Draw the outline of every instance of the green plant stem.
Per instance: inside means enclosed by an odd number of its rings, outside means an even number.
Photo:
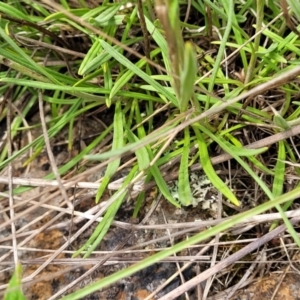
[[[230,34],[232,27],[232,22],[234,10],[234,1],[232,0],[227,0],[227,2],[225,5],[225,9],[227,10],[227,14],[228,16],[226,28],[219,48],[217,58],[216,58],[212,74],[209,85],[208,90],[209,93],[212,93],[215,82],[217,75],[218,72],[220,68],[220,64],[225,50],[226,43]],[[210,105],[210,96],[208,96],[207,99],[205,106],[205,111],[209,109]]]
[[[252,79],[255,74],[254,71],[257,59],[257,55],[256,52],[258,51],[260,43],[261,35],[262,34],[257,34],[254,41],[254,47],[253,47],[249,65],[246,74],[244,82],[246,86]],[[256,1],[257,5],[256,27],[256,33],[260,32],[262,28],[264,13],[264,0],[258,0]]]

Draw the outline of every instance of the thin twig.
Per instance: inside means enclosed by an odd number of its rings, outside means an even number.
[[[171,292],[160,298],[159,300],[171,300],[176,298],[183,293],[189,290],[198,284],[198,283],[203,281],[232,264],[246,255],[257,249],[280,234],[286,230],[286,225],[281,225],[272,231],[266,234],[243,248],[222,261],[217,264],[213,267],[203,272],[197,276],[175,289]],[[289,221],[293,224],[299,223],[299,218],[294,218]]]
[[[43,47],[47,49],[51,49],[55,51],[57,53],[63,53],[71,55],[77,57],[83,58],[87,55],[86,54],[61,47],[47,43],[26,37],[20,35],[15,35],[15,38],[18,40],[26,42],[30,42],[32,47]]]
[[[197,261],[195,258],[200,257],[210,249],[215,243],[216,242],[215,239],[212,239],[212,240],[204,245],[203,244],[203,248],[193,257],[193,256],[190,257],[190,261],[188,262],[184,265],[174,274],[170,277],[168,282],[165,282],[160,286],[146,298],[143,300],[149,300],[153,298],[157,293],[167,286],[167,284],[173,280],[178,276],[179,272],[182,272],[192,265],[193,263]],[[220,236],[224,235],[221,232]]]
[[[62,39],[51,31],[48,30],[39,24],[25,20],[13,17],[5,14],[1,14],[1,18],[4,19],[14,22],[21,25],[25,25],[29,27],[31,27],[44,34],[50,37],[55,41],[67,48],[69,48],[69,45]]]
[[[243,284],[248,278],[254,270],[255,267],[257,267],[259,261],[262,261],[263,255],[265,251],[265,249],[264,249],[256,256],[255,260],[247,270],[243,276],[237,284],[233,287],[228,295],[227,294],[226,300],[228,300],[232,299],[233,296],[237,290],[241,288]]]
[[[40,90],[39,89],[38,95],[39,109],[41,122],[43,133],[45,144],[51,167],[52,167],[53,174],[54,174],[58,184],[58,186],[63,197],[69,208],[72,210],[74,209],[72,204],[69,200],[66,191],[66,189],[62,183],[62,181],[57,167],[53,153],[51,147],[47,129],[46,124],[44,112],[42,91]]]

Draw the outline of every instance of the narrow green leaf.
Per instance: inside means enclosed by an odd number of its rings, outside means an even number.
[[[229,142],[225,140],[223,142],[237,155],[241,157],[249,157],[253,156],[258,155],[268,150],[268,147],[264,147],[256,149],[252,149],[241,147],[237,147],[233,145]]]
[[[239,157],[236,153],[232,151],[230,147],[228,147],[228,142],[221,136],[217,136],[212,133],[203,126],[199,125],[198,126],[202,132],[203,132],[207,135],[219,145],[223,150],[231,155],[248,173],[258,184],[260,186],[270,199],[272,199],[273,195],[267,186],[252,170],[248,164]]]
[[[4,300],[26,300],[26,298],[23,293],[22,290],[22,286],[21,282],[22,276],[22,268],[21,264],[18,264],[11,279],[10,280],[6,291],[4,296]]]
[[[129,70],[125,72],[115,81],[113,87],[112,85],[111,91],[109,97],[110,99],[114,97],[117,92],[136,74],[130,70]],[[145,66],[146,62],[146,60],[142,59],[136,63],[136,66],[140,69],[141,69]]]
[[[92,59],[91,59],[87,62],[85,68],[81,69],[82,75],[87,75],[88,73],[95,72],[97,73],[104,63],[110,60],[111,56],[109,52],[105,51],[99,51],[98,55],[97,55]],[[125,41],[123,45],[129,46],[135,43],[137,43],[141,41],[141,37],[135,37],[133,38]],[[121,51],[121,48],[117,46],[113,46],[116,50]],[[78,81],[79,83],[84,82],[85,82],[86,78],[84,78]],[[92,77],[93,79],[96,75],[94,73],[88,75]],[[98,40],[100,44],[100,37]]]
[[[46,90],[56,90],[70,92],[76,92],[74,91],[83,92],[99,93],[103,93],[107,94],[109,92],[103,88],[95,87],[79,87],[63,85],[59,85],[51,83],[43,83],[36,81],[24,79],[10,78],[2,78],[1,77],[0,82],[4,82],[13,83],[20,85],[25,86],[36,88],[41,88],[41,84],[42,84],[42,88]]]
[[[181,159],[178,178],[178,192],[180,204],[184,206],[195,205],[193,197],[190,186],[189,177],[189,172],[188,163],[190,148],[190,138],[189,127],[186,127],[184,131],[184,142]]]
[[[150,161],[147,149],[145,148],[147,147],[144,147],[137,149],[135,152],[137,158],[139,169],[140,171],[144,171],[149,167],[150,163]],[[134,135],[132,131],[128,128],[126,128],[127,130],[126,129],[127,136],[129,141],[133,143],[139,141],[138,137]]]
[[[96,7],[91,10],[92,9],[87,9],[87,10],[83,15],[82,13],[81,18],[85,21],[87,21],[94,17],[99,15],[102,11],[106,9],[106,8],[101,5],[100,5]],[[65,17],[64,14],[63,17]]]
[[[170,101],[176,105],[177,103],[177,99],[170,93],[164,87],[154,80],[147,74],[140,69],[134,64],[120,53],[113,47],[111,46],[103,40],[101,40],[101,44],[104,49],[118,61],[134,73],[140,77],[155,88],[157,92],[163,95]]]
[[[114,135],[113,138],[112,151],[117,150],[123,147],[124,143],[123,119],[123,118],[121,106],[121,102],[119,100],[116,104],[114,119],[114,124],[113,131]],[[96,203],[98,203],[104,192],[110,179],[114,175],[118,168],[120,164],[120,158],[116,158],[115,160],[111,161],[108,165],[103,179],[101,183],[97,192],[96,199]]]
[[[60,12],[56,12],[47,16],[44,21],[51,21],[60,20],[58,19],[66,18],[66,14],[65,16],[64,12],[58,11]],[[77,9],[70,9],[67,11],[73,14],[73,15],[78,16],[80,17],[89,12],[90,12],[90,9],[84,8],[79,8]]]
[[[283,130],[286,130],[291,128],[291,127],[287,121],[278,113],[276,109],[271,106],[270,107],[272,110],[274,114],[273,120],[275,125],[279,127]]]
[[[2,2],[0,4],[0,12],[1,12],[8,15],[21,20],[25,20],[31,22],[32,22],[31,17],[30,19],[29,15],[23,13],[17,9],[11,4],[7,4]]]
[[[234,1],[232,0],[228,0],[226,4],[224,6],[225,11],[226,9],[227,17],[226,16],[227,21],[226,28],[222,37],[221,43],[218,52],[214,65],[212,74],[210,79],[211,79],[209,84],[208,91],[208,92],[212,93],[215,82],[217,75],[220,71],[221,63],[222,58],[223,58],[227,40],[228,40],[230,33],[232,30],[232,26],[234,14]],[[210,101],[210,97],[209,96],[206,102],[205,111],[209,108]]]
[[[283,141],[279,141],[278,146],[278,158],[276,162],[274,171],[275,175],[274,177],[272,190],[274,197],[278,197],[282,194],[285,177],[285,168],[286,152],[285,146]]]
[[[274,170],[275,175],[274,176],[272,190],[274,197],[278,197],[281,196],[283,191],[285,178],[285,172],[286,166],[285,162],[286,158],[286,150],[285,145],[283,141],[279,141],[278,146],[278,155]],[[274,221],[270,227],[270,230],[273,230],[278,225],[278,221]],[[283,209],[284,211],[287,209]],[[287,204],[289,203],[284,203]]]
[[[61,83],[44,68],[36,63],[33,59],[24,52],[5,32],[0,26],[0,35],[10,46],[13,50],[25,60],[27,61],[33,70],[35,70],[42,74],[52,82],[57,84],[60,85]],[[38,87],[41,88],[41,86]]]
[[[290,6],[292,11],[294,12],[298,19],[299,22],[300,20],[300,10],[299,1],[297,0],[287,0],[287,2],[288,2]]]
[[[86,55],[82,61],[78,71],[79,76],[80,75],[84,75],[86,72],[87,66],[91,60],[92,61],[101,51],[101,45],[99,39],[96,39]]]
[[[159,169],[155,163],[151,168],[150,166],[150,170],[154,178],[159,190],[166,199],[172,204],[177,207],[181,207],[180,206],[173,198],[170,192],[166,183],[159,170]]]
[[[235,205],[240,207],[240,203],[236,197],[233,193],[229,188],[216,173],[210,160],[209,154],[208,152],[207,145],[203,137],[201,132],[195,127],[193,127],[197,138],[199,155],[201,164],[205,173],[215,188],[219,191]]]
[[[161,50],[164,60],[164,64],[167,70],[170,70],[170,66],[168,56],[168,48],[167,43],[164,37],[153,23],[145,15],[145,19],[148,32],[150,33],[152,37],[155,41]]]
[[[108,209],[100,223],[97,226],[93,233],[85,244],[78,250],[74,253],[72,257],[76,257],[84,251],[86,250],[86,253],[84,254],[84,258],[87,258],[97,246],[98,246],[110,227],[118,210],[124,199],[127,193],[125,189],[133,178],[137,170],[137,165],[131,169],[131,171],[125,179],[119,191],[118,191],[110,198],[114,200]]]
[[[110,90],[114,87],[115,83],[113,83],[113,81],[110,68],[107,62],[103,65],[104,77],[104,85],[105,89]],[[106,99],[106,103],[107,107],[110,107],[112,102],[112,97],[107,96]]]
[[[149,168],[149,169],[154,178],[159,190],[166,199],[172,204],[177,207],[180,207],[180,205],[174,200],[164,179],[156,163]],[[151,148],[148,146],[147,145],[147,149],[150,160],[154,159],[153,158],[153,154]]]
[[[124,25],[124,22],[127,22],[127,15],[123,14],[125,15],[116,15],[111,18],[108,20],[99,24],[93,18],[89,19],[89,22],[94,25],[94,22],[97,26],[99,25],[104,28],[108,26],[120,26]]]
[[[196,60],[194,51],[193,46],[190,42],[185,43],[184,54],[184,58],[183,69],[181,70],[180,79],[180,100],[179,98],[181,112],[185,112],[186,111],[188,107],[188,103],[194,92],[194,84],[196,76],[197,68]]]
[[[233,145],[229,143],[228,144],[229,147],[235,147],[231,149],[238,155],[241,156],[246,156],[256,167],[257,168],[264,172],[265,173],[274,176],[274,172],[272,171],[266,166],[253,156],[260,154],[264,151],[266,147],[257,149],[259,150],[258,152],[250,152],[249,151],[249,155],[240,155],[240,152],[238,151],[234,151],[237,149],[235,148],[247,150],[246,149],[248,148],[243,148],[243,145],[232,135],[228,133],[225,134],[225,136],[235,145]],[[256,149],[252,149],[252,150],[256,150]],[[252,153],[252,155],[250,155],[250,153]]]
[[[102,24],[107,22],[108,21],[114,16],[116,15],[116,14],[119,10],[122,4],[123,6],[124,2],[124,1],[121,2],[112,4],[112,5],[106,7],[106,9],[102,12],[95,18],[94,19],[98,25],[102,25]]]

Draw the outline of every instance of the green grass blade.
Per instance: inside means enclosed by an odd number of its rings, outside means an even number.
[[[177,207],[180,207],[180,205],[175,201],[170,192],[166,182],[165,181],[156,163],[149,168],[151,173],[152,174],[157,185],[159,190],[166,199],[172,204]],[[148,145],[147,148],[147,149],[150,160],[154,159],[153,158],[153,154],[151,149]]]
[[[104,88],[110,91],[111,91],[115,84],[113,81],[111,71],[109,65],[108,67],[108,63],[106,63],[103,65],[104,75]],[[107,107],[110,107],[112,103],[112,97],[107,96],[106,99],[106,103]]]
[[[13,275],[9,282],[7,289],[4,296],[4,300],[26,300],[26,298],[24,295],[22,291],[22,286],[21,282],[22,278],[22,268],[21,264],[18,264],[16,267]]]
[[[168,48],[167,43],[164,37],[151,21],[145,15],[145,19],[148,32],[150,33],[152,37],[159,47],[159,48],[161,51],[163,57],[164,63],[165,68],[169,71],[170,71],[170,62],[168,58]]]
[[[270,107],[272,110],[274,114],[273,120],[274,124],[283,130],[287,130],[291,128],[290,124],[278,113],[276,109],[271,106]]]
[[[107,94],[108,90],[94,86],[86,87],[79,87],[71,86],[63,85],[65,86],[55,84],[53,83],[43,83],[43,89],[48,90],[55,90],[67,92],[78,91],[84,92],[99,93],[103,93]],[[40,88],[41,86],[41,82],[31,80],[23,79],[15,79],[15,82],[13,78],[1,78],[0,81],[3,82],[14,83],[18,85],[27,86],[25,87]]]
[[[80,75],[84,75],[87,71],[87,64],[95,58],[101,51],[101,45],[99,39],[96,39],[86,55],[83,60],[79,68],[78,73]]]
[[[97,14],[98,12],[96,9],[92,10],[85,8],[79,8],[77,9],[73,9],[67,10],[71,13],[76,16],[78,16],[82,18],[84,20],[86,20],[94,16],[93,15],[93,14]],[[62,12],[54,12],[56,13],[49,14],[45,19],[45,21],[57,21],[66,17],[64,13]],[[102,8],[100,6],[98,9],[102,10]]]
[[[259,150],[256,152],[257,151],[251,152],[246,152],[247,155],[243,155],[245,156],[251,161],[256,168],[267,174],[274,176],[274,172],[271,170],[257,159],[253,156],[265,152],[263,151],[268,149],[265,146],[264,148],[256,149],[252,149],[255,150]],[[243,152],[242,153],[237,149],[242,149],[247,150],[242,145],[234,136],[229,133],[226,133],[225,136],[236,146],[234,146],[228,142],[227,146],[232,147],[232,150],[240,156],[242,156]]]
[[[31,18],[26,14],[22,13],[22,12],[11,5],[10,5],[6,3],[1,2],[0,5],[0,12],[1,12],[15,18],[17,18],[21,20],[25,20],[31,22],[32,22]]]
[[[101,44],[103,48],[104,49],[118,61],[123,65],[141,78],[149,84],[154,87],[156,91],[164,96],[175,105],[177,104],[177,101],[173,94],[169,93],[167,89],[164,88],[164,87],[154,80],[147,74],[140,69],[134,64],[129,60],[117,51],[111,46],[107,43],[105,41],[101,40]]]
[[[230,200],[230,202],[237,206],[240,206],[240,203],[236,197],[233,193],[229,188],[216,173],[210,160],[209,154],[208,152],[207,145],[202,135],[202,134],[198,128],[194,126],[193,128],[197,138],[199,155],[201,164],[205,173],[215,188],[219,191],[226,197]]]
[[[178,178],[178,192],[180,204],[184,206],[195,205],[194,200],[193,202],[193,197],[190,186],[189,177],[189,172],[188,163],[190,148],[190,138],[189,127],[186,127],[184,131],[184,142],[181,159]]]
[[[115,110],[113,130],[113,137],[112,150],[114,150],[122,148],[124,144],[124,139],[123,120],[123,116],[121,107],[121,103],[119,100],[116,104]],[[97,192],[96,199],[96,203],[98,203],[104,192],[112,176],[114,175],[118,168],[120,164],[120,158],[116,158],[115,160],[111,161],[108,165],[102,182],[101,183]]]
[[[128,70],[123,74],[115,81],[110,93],[109,98],[110,99],[112,99],[116,94],[125,84],[129,82],[129,80],[136,74],[130,70]],[[145,66],[146,62],[144,59],[142,59],[136,63],[136,68],[137,66],[140,70],[141,69]]]
[[[183,68],[180,75],[180,100],[179,98],[180,108],[181,112],[185,112],[187,110],[189,101],[194,93],[194,84],[196,76],[197,68],[197,67],[194,50],[193,51],[193,46],[191,43],[187,42],[185,45],[184,52],[184,59]]]
[[[292,11],[294,12],[298,19],[299,22],[300,20],[300,9],[299,2],[296,0],[287,0],[287,2],[288,2],[290,6]]]
[[[150,164],[150,161],[147,149],[145,148],[147,147],[143,147],[139,149],[137,149],[135,153],[137,158],[139,169],[140,171],[144,171],[148,169]],[[126,128],[126,130],[127,136],[129,141],[133,143],[139,141],[138,137],[134,135],[132,131],[128,128]]]
[[[225,140],[224,139],[224,143],[226,143],[229,148],[237,155],[241,157],[248,157],[261,154],[262,153],[268,150],[268,147],[265,147],[256,149],[252,149],[240,147],[237,147],[233,145]]]
[[[209,85],[208,90],[209,93],[212,93],[213,88],[215,84],[215,80],[220,69],[220,63],[221,63],[227,41],[229,36],[232,29],[232,22],[234,10],[234,1],[232,0],[226,0],[226,5],[224,2],[224,6],[227,12],[227,16],[226,18],[227,22],[226,27],[218,52],[217,58],[216,58],[212,74],[211,76]],[[210,101],[208,97],[208,99],[205,106],[205,110],[208,110]]]
[[[286,160],[286,152],[285,145],[283,141],[278,142],[278,158],[276,162],[274,172],[275,174],[273,182],[273,186],[272,190],[275,197],[282,195],[284,182],[285,180],[285,165],[284,161]]]
[[[126,2],[124,1],[120,1],[122,2],[114,3],[106,7],[104,11],[99,14],[99,15],[93,20],[96,21],[98,25],[100,25],[106,23],[116,15],[116,14],[119,10],[121,6],[122,5]]]
[[[286,165],[284,161],[286,160],[286,150],[285,145],[283,141],[278,142],[278,155],[274,170],[275,175],[274,176],[272,190],[274,197],[278,197],[281,196],[283,191],[285,178]],[[278,221],[275,222],[274,221],[270,227],[270,230],[274,229],[277,225]]]
[[[161,174],[157,165],[155,164],[149,168],[154,178],[159,190],[166,199],[172,204],[177,207],[181,207],[180,206],[173,198],[165,181]]]
[[[41,74],[42,74],[48,79],[52,82],[57,84],[60,85],[61,83],[54,77],[48,72],[47,73],[46,69],[40,66],[31,58],[19,47],[16,44],[5,32],[0,26],[0,35],[15,52],[21,57],[28,62],[32,69],[37,71]]]
[[[72,257],[76,257],[84,251],[86,250],[86,253],[84,254],[84,258],[88,257],[97,246],[98,246],[110,227],[118,210],[124,199],[127,193],[127,191],[123,188],[127,187],[130,182],[133,178],[137,170],[137,167],[133,167],[129,174],[125,179],[119,191],[118,191],[112,196],[110,200],[114,200],[110,207],[108,209],[103,218],[96,228],[93,233],[85,244],[78,250],[74,253]]]

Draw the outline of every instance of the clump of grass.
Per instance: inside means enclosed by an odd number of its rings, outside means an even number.
[[[201,241],[230,229],[244,220],[273,208],[277,209],[298,247],[300,242],[296,232],[284,212],[289,209],[299,194],[299,185],[295,184],[286,193],[288,165],[293,165],[292,176],[299,176],[297,140],[294,136],[299,134],[299,110],[297,77],[300,73],[299,62],[299,34],[294,22],[299,19],[299,11],[292,0],[288,1],[294,15],[287,14],[288,6],[275,1],[267,4],[263,1],[242,3],[232,0],[179,2],[175,1],[142,2],[138,0],[139,5],[126,7],[127,1],[112,3],[104,0],[98,7],[90,7],[88,2],[78,1],[74,6],[62,0],[60,5],[46,1],[42,3],[5,1],[0,4],[1,19],[0,34],[1,42],[0,61],[2,65],[0,79],[3,101],[0,122],[7,122],[8,138],[1,146],[0,170],[4,170],[25,153],[29,154],[25,166],[31,163],[43,150],[48,139],[53,139],[67,127],[67,148],[70,155],[77,137],[74,128],[76,121],[100,109],[112,111],[110,122],[104,130],[65,164],[44,179],[61,181],[61,177],[76,171],[80,174],[71,178],[73,185],[82,177],[99,169],[104,169],[104,176],[95,196],[95,203],[100,202],[112,178],[124,165],[124,157],[131,160],[130,169],[120,187],[95,217],[84,225],[82,232],[98,217],[104,217],[86,243],[73,254],[88,257],[103,239],[131,187],[141,179],[146,183],[153,179],[166,200],[178,207],[191,205],[193,198],[189,182],[189,173],[195,161],[230,205],[237,207],[242,205],[242,200],[232,187],[232,174],[228,173],[229,184],[217,171],[214,149],[222,150],[226,159],[233,158],[235,168],[246,173],[257,191],[256,207],[232,216],[219,224],[167,249],[64,298],[78,299]],[[173,199],[163,172],[170,161],[178,161],[179,203]],[[31,129],[46,125],[47,133],[29,140],[28,144],[12,152],[10,146],[19,133],[30,133]],[[40,102],[48,111],[47,119],[42,118],[40,123],[28,125],[27,119],[37,105],[41,94]],[[144,190],[137,196],[134,217],[138,216],[146,194]],[[102,162],[82,174],[77,170],[82,170],[91,161]],[[10,192],[16,195],[25,192],[29,187],[19,187]],[[177,147],[172,147],[175,137],[182,132],[182,139]],[[100,145],[109,146],[103,152],[92,153]],[[157,116],[163,116],[162,124],[155,121]]]

